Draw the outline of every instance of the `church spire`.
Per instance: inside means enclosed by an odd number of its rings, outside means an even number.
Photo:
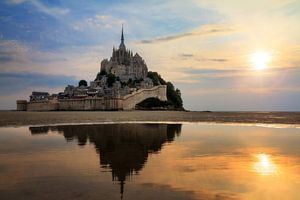
[[[124,38],[123,29],[123,25],[122,23],[122,28],[121,39],[121,43],[124,43]]]
[[[122,27],[121,38],[121,42],[119,47],[120,49],[124,49],[125,51],[126,48],[124,42],[124,36],[123,29],[123,25],[122,23]]]

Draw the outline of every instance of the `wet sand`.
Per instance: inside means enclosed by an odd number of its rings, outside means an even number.
[[[97,111],[83,111],[79,112],[77,111],[61,112],[63,111],[55,112],[29,112],[7,111],[0,111],[0,126],[11,126],[34,125],[64,124],[69,123],[90,123],[113,122],[144,122],[148,121],[155,122],[206,122],[229,123],[252,123],[275,124],[300,124],[300,112],[196,112],[174,111],[113,111],[109,112]]]

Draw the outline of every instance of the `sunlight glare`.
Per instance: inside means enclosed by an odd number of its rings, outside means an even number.
[[[256,155],[256,156],[258,160],[255,164],[254,166],[255,170],[258,174],[264,175],[268,175],[275,174],[277,172],[277,168],[275,164],[273,162],[268,154],[261,153],[261,154]]]
[[[253,66],[256,70],[262,70],[268,67],[268,63],[270,62],[271,58],[271,54],[269,52],[263,51],[260,51],[256,52],[252,54],[250,59]]]

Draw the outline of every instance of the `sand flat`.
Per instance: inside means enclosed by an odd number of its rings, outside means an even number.
[[[142,122],[146,121],[159,122],[209,122],[232,123],[246,123],[289,124],[300,124],[300,112],[196,112],[174,111],[100,111],[65,111],[51,112],[30,112],[8,111],[0,111],[0,126],[11,126],[34,125],[38,125],[70,123],[90,123],[113,122],[135,122],[133,121]]]

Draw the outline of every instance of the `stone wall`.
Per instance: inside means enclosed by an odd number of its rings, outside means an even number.
[[[122,108],[122,100],[118,99],[110,99],[96,98],[92,98],[90,99],[78,99],[60,100],[59,103],[59,110],[121,110]]]
[[[167,88],[165,85],[160,85],[149,89],[141,89],[131,94],[129,94],[122,98],[110,99],[101,98],[79,99],[70,99],[55,101],[47,101],[27,102],[24,100],[17,100],[17,110],[22,111],[48,111],[63,110],[70,111],[75,110],[79,111],[88,110],[131,110],[135,109],[135,105],[146,99],[151,97],[155,97],[163,101],[167,100],[166,92]]]
[[[27,102],[27,111],[53,111],[58,110],[59,103],[56,100],[55,102],[49,101],[39,101],[37,102]]]
[[[17,111],[26,111],[27,109],[27,101],[25,100],[17,100]]]

